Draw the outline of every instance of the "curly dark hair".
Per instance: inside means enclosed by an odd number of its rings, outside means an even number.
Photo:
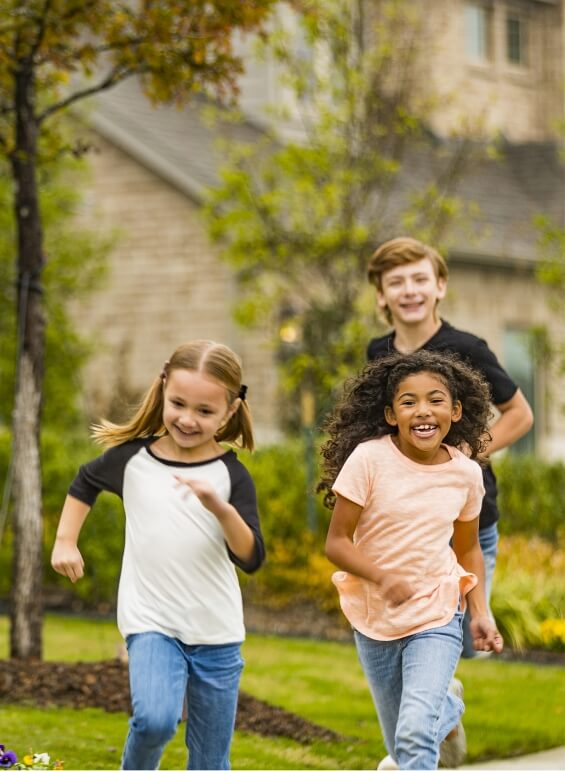
[[[453,353],[420,350],[410,354],[395,353],[367,364],[358,376],[347,381],[340,401],[325,422],[324,427],[330,438],[320,447],[323,459],[321,480],[316,491],[325,491],[324,504],[331,509],[335,502],[335,496],[331,489],[339,472],[347,459],[357,445],[366,440],[397,433],[397,428],[388,424],[385,419],[385,406],[391,406],[399,384],[407,377],[420,372],[427,372],[440,378],[448,389],[454,402],[458,400],[462,403],[462,416],[459,422],[453,422],[444,440],[446,444],[462,449],[474,459],[484,450],[490,438],[488,424],[492,414],[490,403],[490,389],[483,376]]]

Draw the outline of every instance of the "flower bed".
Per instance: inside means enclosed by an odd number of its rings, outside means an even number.
[[[25,769],[52,769],[56,771],[61,771],[64,767],[63,762],[59,760],[52,761],[48,753],[25,754],[20,762],[15,752],[11,750],[6,750],[5,745],[0,744],[0,768]]]

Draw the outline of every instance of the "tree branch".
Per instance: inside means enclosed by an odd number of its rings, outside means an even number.
[[[74,93],[59,102],[52,105],[39,114],[37,118],[37,122],[38,126],[55,113],[65,109],[75,102],[110,88],[132,75],[140,73],[148,68],[140,65],[139,67],[122,70],[118,68],[113,69],[107,77],[96,85]]]

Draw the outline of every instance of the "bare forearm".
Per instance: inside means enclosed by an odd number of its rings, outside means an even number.
[[[78,548],[78,540],[82,526],[90,510],[90,506],[71,496],[67,496],[62,511],[51,556],[51,565],[55,571],[68,577],[74,583],[84,575],[84,562]]]
[[[359,577],[378,583],[382,580],[383,575],[383,571],[375,567],[374,563],[369,559],[346,537],[338,538],[327,538],[325,553],[329,560],[339,568]]]
[[[225,539],[231,551],[240,559],[246,562],[251,560],[253,556],[255,548],[255,538],[252,530],[242,518],[234,506],[221,500],[214,508],[213,512],[220,524],[223,530]]]
[[[492,439],[485,454],[489,455],[511,445],[527,433],[533,425],[533,413],[527,401],[521,391],[517,391],[513,398],[508,402],[499,406],[500,416],[489,429]]]
[[[56,534],[56,540],[77,544],[81,529],[91,508],[89,505],[69,495],[65,500],[61,514]]]

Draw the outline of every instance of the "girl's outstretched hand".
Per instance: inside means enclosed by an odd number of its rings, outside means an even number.
[[[214,509],[220,501],[213,487],[207,482],[199,480],[188,479],[175,475],[177,482],[177,487],[185,486],[185,494],[194,493],[199,499],[202,505],[214,513]]]
[[[488,616],[479,616],[472,619],[470,623],[470,630],[473,640],[473,647],[479,651],[491,651],[499,654],[503,648],[503,640],[493,620]]]
[[[52,553],[51,560],[51,564],[54,570],[62,575],[66,576],[74,583],[84,576],[84,561],[76,543],[65,539],[61,539],[57,538]]]

